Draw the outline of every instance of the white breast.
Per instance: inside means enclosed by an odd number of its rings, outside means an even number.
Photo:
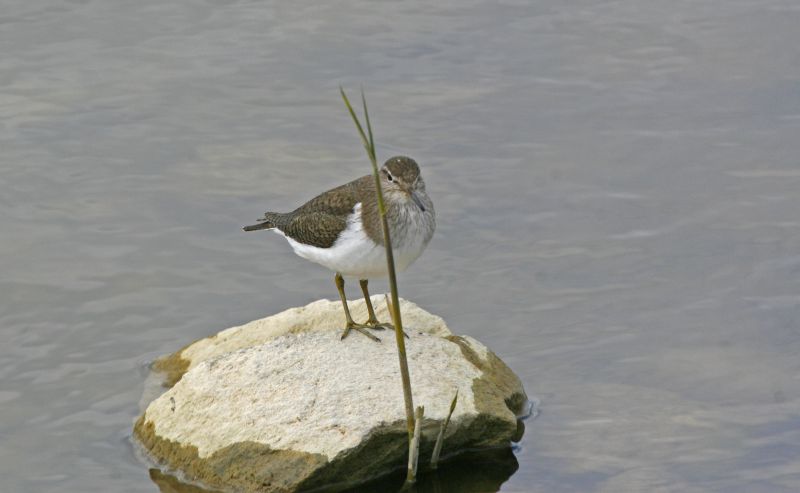
[[[347,226],[333,245],[327,249],[301,243],[286,237],[294,252],[299,256],[324,266],[343,275],[365,279],[387,276],[387,266],[384,246],[377,244],[370,239],[362,227],[361,218],[361,203],[357,203],[347,221]],[[416,228],[415,218],[408,218],[410,222],[400,238],[393,238],[395,264],[397,271],[403,271],[415,260],[419,257],[430,239],[430,234],[426,234],[423,228]],[[273,229],[276,233],[283,234],[277,229]]]

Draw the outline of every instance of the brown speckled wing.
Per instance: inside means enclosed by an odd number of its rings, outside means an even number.
[[[340,233],[347,225],[346,215],[333,215],[320,212],[313,212],[295,215],[287,224],[279,228],[285,235],[300,243],[323,248],[329,248],[334,244]]]
[[[284,217],[276,226],[285,234],[298,242],[323,248],[331,247],[335,242],[339,234],[347,225],[347,217],[352,213],[355,206],[365,194],[374,194],[374,186],[371,181],[372,176],[365,176],[358,179],[323,193],[312,199]]]
[[[359,197],[364,187],[369,185],[368,176],[365,176],[340,186],[327,191],[315,197],[296,209],[293,213],[298,214],[317,212],[324,212],[328,214],[341,215],[349,215],[352,211],[355,204],[359,202]]]

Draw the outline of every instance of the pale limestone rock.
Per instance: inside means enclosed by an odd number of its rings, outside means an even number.
[[[228,330],[197,342],[164,359],[161,367],[172,371],[172,380],[180,380],[169,390],[152,402],[135,426],[135,434],[155,460],[193,479],[217,488],[251,491],[286,492],[307,489],[330,483],[356,484],[404,465],[407,445],[404,407],[394,335],[392,331],[376,332],[384,341],[378,344],[355,332],[343,341],[339,340],[343,320],[340,303],[322,300]],[[446,436],[444,454],[451,454],[465,448],[505,445],[517,434],[517,416],[527,399],[519,379],[489,350],[473,338],[453,336],[441,320],[409,302],[400,301],[405,325],[410,338],[405,341],[416,405],[425,405],[423,458],[428,457],[440,423],[445,417],[456,388],[460,397]],[[355,319],[365,318],[363,302],[352,302]],[[388,319],[384,303],[375,297],[379,319]]]

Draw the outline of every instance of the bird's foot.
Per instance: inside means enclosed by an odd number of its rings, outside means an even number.
[[[371,318],[366,321],[364,325],[374,330],[386,330],[386,329],[394,331],[396,326],[388,322],[381,323],[375,318]],[[403,331],[404,336],[408,339],[410,339],[407,333]]]
[[[355,330],[366,336],[370,339],[376,342],[380,342],[382,340],[370,333],[365,329],[372,329],[376,328],[367,324],[358,324],[353,322],[347,324],[341,336],[341,340],[345,339],[349,334],[351,330]]]
[[[363,325],[368,327],[374,330],[385,330],[387,329],[394,330],[394,326],[389,322],[381,323],[373,316],[368,319]]]

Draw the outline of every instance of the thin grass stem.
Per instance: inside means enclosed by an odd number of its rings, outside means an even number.
[[[438,463],[441,451],[443,445],[444,435],[449,424],[452,415],[456,406],[458,397],[458,390],[457,388],[450,407],[449,412],[445,420],[442,424],[434,447],[430,464],[432,469],[438,469]]]
[[[416,411],[415,420],[415,426],[410,448],[408,467],[407,476],[404,487],[407,488],[416,482],[418,467],[418,462],[421,433],[421,425],[424,412],[424,406],[419,406]]]
[[[361,137],[364,146],[372,165],[378,204],[380,215],[387,261],[387,266],[392,302],[390,308],[395,332],[407,420],[407,427],[410,443],[413,438],[415,423],[413,399],[405,347],[404,333],[402,323],[393,252],[382,189],[377,162],[373,134],[368,112],[364,90],[361,91],[365,120],[368,132],[367,136],[344,90],[340,86],[340,93]]]

